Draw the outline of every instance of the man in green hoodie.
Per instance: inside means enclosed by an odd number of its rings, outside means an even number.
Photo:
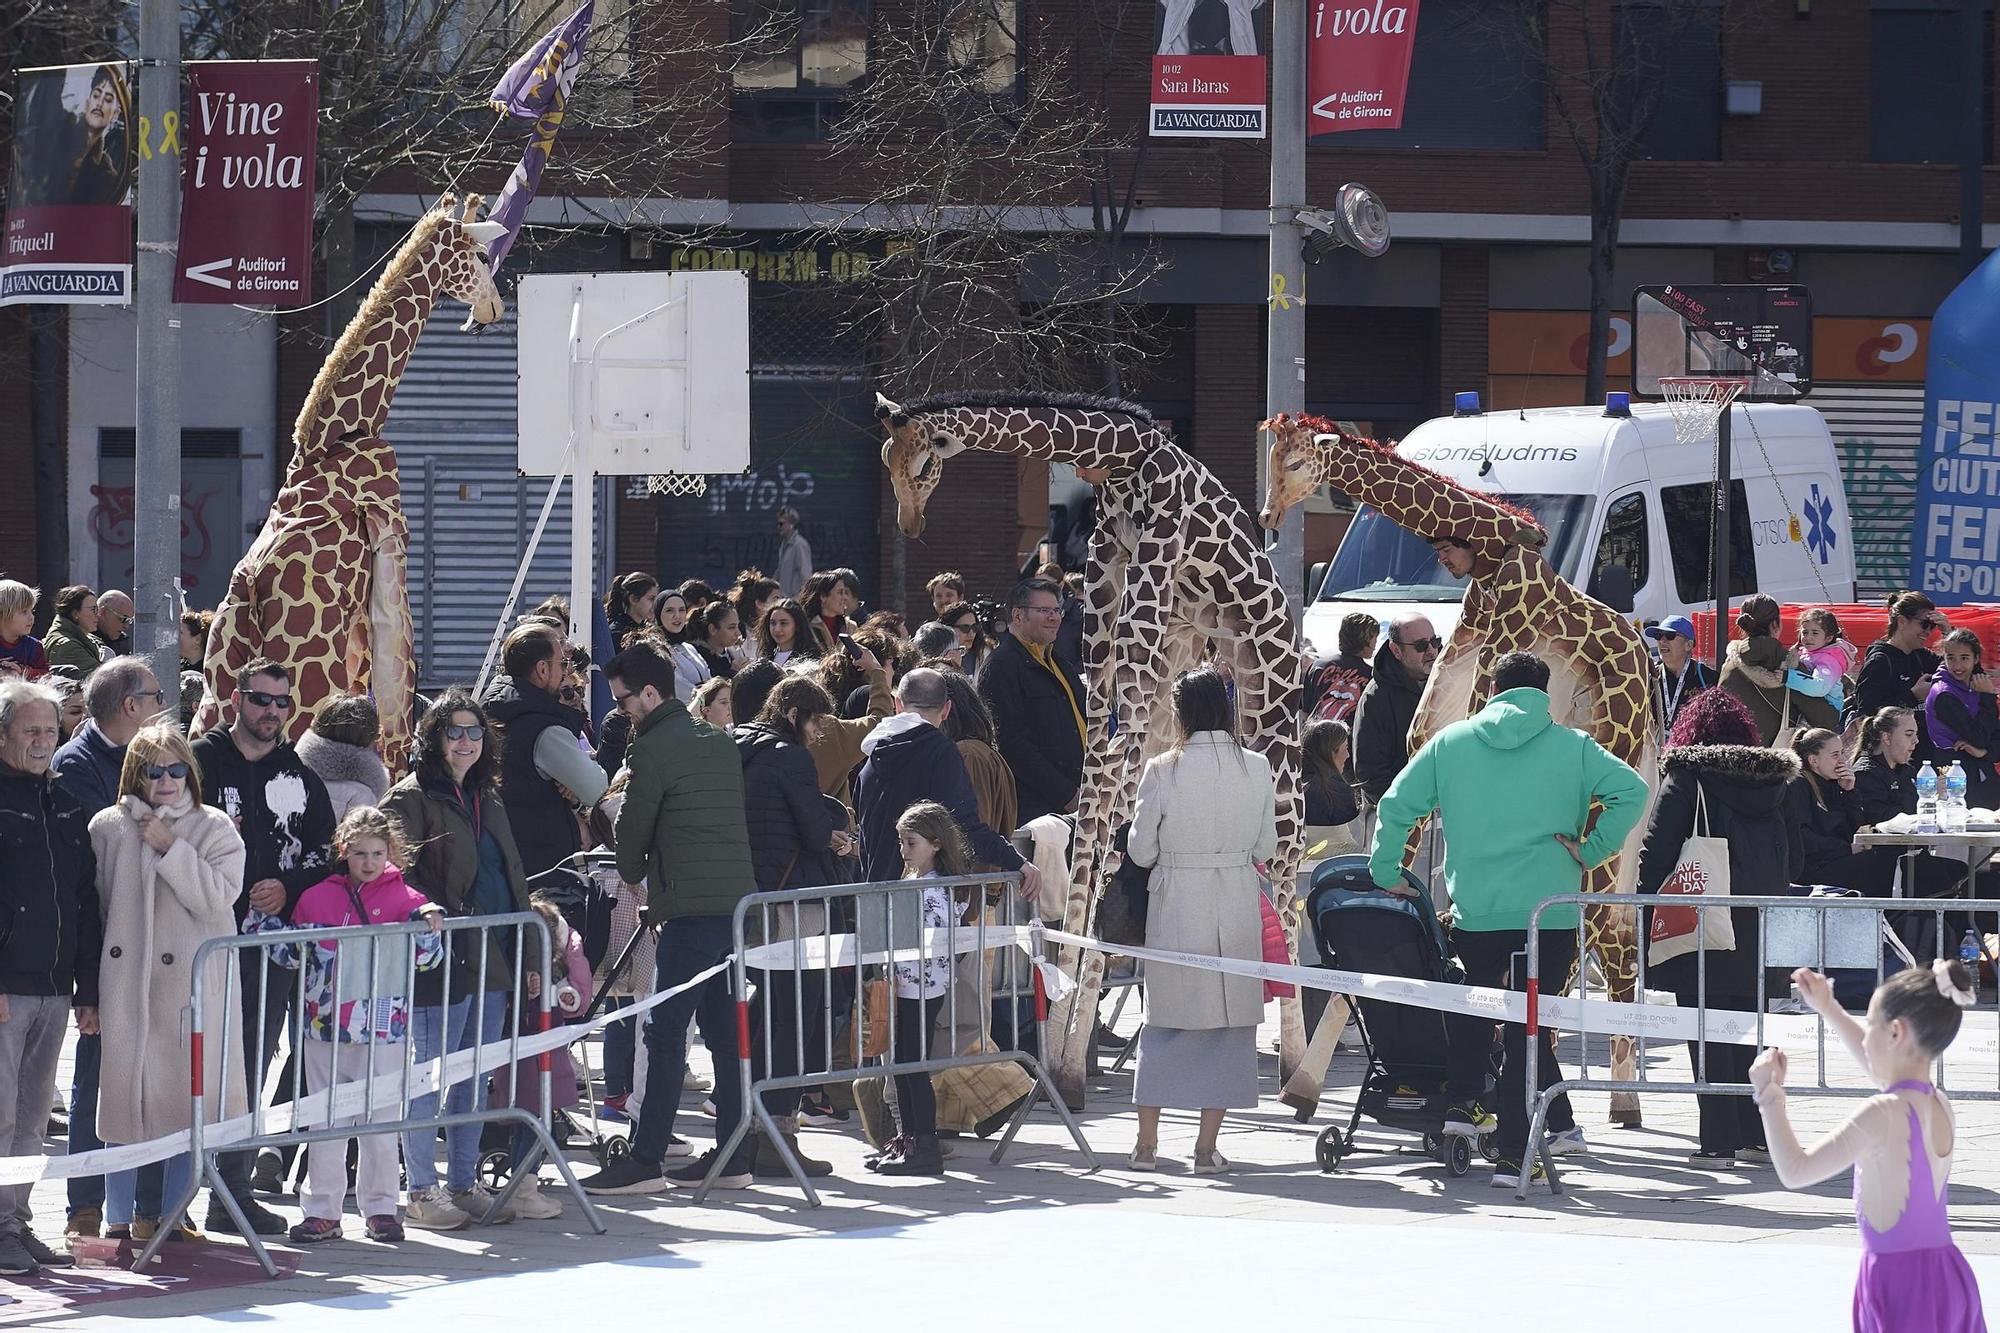
[[[1400,887],[1402,850],[1415,823],[1437,810],[1453,834],[1443,873],[1452,905],[1451,942],[1471,985],[1526,989],[1516,958],[1524,952],[1529,915],[1541,899],[1581,891],[1583,872],[1613,858],[1645,812],[1648,791],[1640,775],[1583,733],[1555,724],[1550,715],[1549,668],[1534,654],[1514,651],[1493,663],[1491,700],[1479,714],[1439,730],[1412,758],[1381,799],[1370,861],[1371,876],[1382,888]],[[1496,1118],[1480,1102],[1491,1039],[1490,1023],[1453,1019],[1446,1133],[1471,1135],[1495,1128]],[[1505,1058],[1498,1084],[1495,1186],[1513,1186],[1521,1173],[1527,1126],[1525,1107],[1525,1029],[1505,1025]],[[1538,967],[1543,977],[1564,978],[1574,961],[1577,908],[1568,906],[1543,913]],[[1580,1151],[1584,1143],[1564,1100],[1551,1107],[1552,1151]],[[1543,1090],[1561,1079],[1551,1035],[1543,1031],[1538,1082]],[[1594,826],[1587,827],[1593,803],[1601,808]]]

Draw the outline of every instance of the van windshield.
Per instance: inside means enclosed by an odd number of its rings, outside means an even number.
[[[1466,581],[1447,574],[1427,541],[1364,504],[1345,535],[1319,591],[1318,601],[1420,601],[1455,602],[1461,598]],[[1506,502],[1531,512],[1550,534],[1546,556],[1561,577],[1572,579],[1592,495],[1509,494]]]

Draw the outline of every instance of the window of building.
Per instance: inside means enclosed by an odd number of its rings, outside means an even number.
[[[1320,137],[1317,144],[1333,148],[1394,147],[1537,150],[1545,145],[1544,87],[1537,60],[1526,49],[1526,32],[1504,8],[1497,12],[1488,0],[1426,0],[1419,12],[1402,127],[1394,130],[1367,130]]]
[[[1611,116],[1629,115],[1642,122],[1637,157],[1663,160],[1706,161],[1719,158],[1723,89],[1721,7],[1706,7],[1700,0],[1624,0],[1614,12],[1615,73],[1612,84]]]
[[[1961,156],[1963,83],[1958,39],[1962,20],[1956,0],[1874,0],[1870,15],[1869,114],[1871,160],[1878,162],[1958,162]],[[1980,63],[1985,79],[1980,102],[1983,160],[1993,161],[1994,21],[1989,11],[1983,22],[1983,52]]]
[[[1629,576],[1628,589],[1635,592],[1646,585],[1649,574],[1650,533],[1644,493],[1635,492],[1616,499],[1608,508],[1604,529],[1590,571],[1586,586],[1591,595],[1601,597],[1608,586],[1603,578],[1605,571],[1615,566],[1623,567]]]
[[[1018,0],[960,0],[947,20],[949,27],[945,48],[947,62],[973,92],[997,98],[1011,98],[1018,92],[1019,76]]]
[[[1678,598],[1682,604],[1694,605],[1710,599],[1713,522],[1713,482],[1661,488],[1661,499],[1666,534],[1671,552]],[[1730,560],[1729,597],[1742,597],[1757,591],[1753,533],[1744,482],[1737,480],[1731,482],[1730,511]]]
[[[826,137],[846,97],[868,74],[873,0],[735,0],[735,38],[745,49],[732,72],[732,117],[739,130],[753,137],[783,140],[814,140]]]

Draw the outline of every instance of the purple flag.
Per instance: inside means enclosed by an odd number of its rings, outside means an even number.
[[[489,248],[489,263],[496,275],[514,242],[559,132],[593,18],[594,0],[587,0],[576,12],[546,35],[504,74],[491,94],[490,103],[496,112],[536,122],[531,138],[501,195],[489,213],[489,220],[501,222],[507,229]]]

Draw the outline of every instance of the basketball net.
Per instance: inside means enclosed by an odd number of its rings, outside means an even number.
[[[670,496],[704,496],[708,487],[707,476],[700,474],[650,474],[646,478],[646,492],[648,496],[664,494]]]
[[[1745,378],[1671,377],[1663,376],[1658,381],[1661,394],[1674,416],[1677,442],[1685,445],[1712,437],[1719,414],[1751,383]]]

